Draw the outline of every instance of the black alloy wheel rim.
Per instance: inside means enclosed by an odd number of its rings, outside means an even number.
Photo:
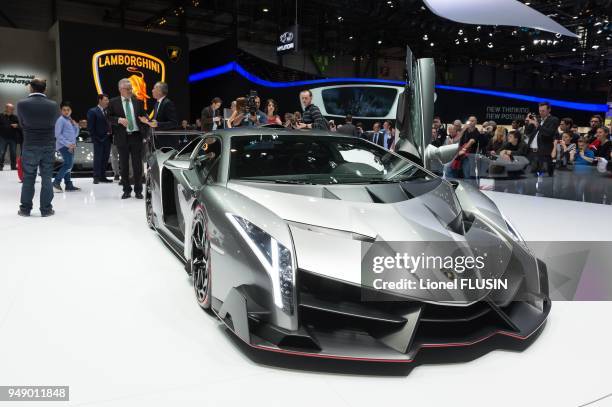
[[[198,213],[195,220],[192,235],[192,249],[191,266],[194,289],[197,301],[202,305],[206,305],[208,299],[209,273],[208,263],[209,247],[204,219],[202,214]]]
[[[150,183],[149,177],[147,177],[145,195],[146,214],[146,218],[148,223],[151,228],[153,225],[153,216],[152,201]]]

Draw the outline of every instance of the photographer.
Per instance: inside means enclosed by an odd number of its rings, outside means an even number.
[[[236,110],[232,112],[232,114],[228,120],[228,128],[243,127],[252,127],[256,126],[257,120],[256,113],[248,109],[248,102],[247,98],[243,97],[236,98]]]
[[[594,162],[595,154],[588,147],[588,140],[585,135],[578,140],[577,145],[576,153],[574,157],[575,170],[579,170],[580,166],[590,166]]]
[[[534,114],[530,113],[526,118],[527,127],[525,132],[528,137],[528,145],[530,149],[530,160],[532,164],[532,173],[539,173],[543,168],[543,164],[546,164],[548,175],[553,177],[554,171],[554,167],[552,162],[551,153],[554,141],[558,136],[559,119],[551,114],[551,107],[549,102],[541,102],[538,107],[540,118],[538,119]]]
[[[573,134],[570,130],[563,132],[561,140],[554,140],[554,147],[552,153],[553,163],[556,163],[557,166],[562,168],[573,162],[576,151],[576,144],[572,142]]]
[[[294,119],[294,115],[291,113],[287,112],[284,116],[284,121],[283,125],[285,128],[289,128],[293,129]]]

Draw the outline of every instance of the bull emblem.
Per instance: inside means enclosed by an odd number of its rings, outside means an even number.
[[[134,74],[128,77],[133,89],[133,93],[137,99],[143,101],[144,105],[144,111],[148,110],[147,107],[147,100],[151,98],[147,94],[147,90],[146,83],[144,79],[144,74],[140,71],[134,67],[128,67],[127,71]]]

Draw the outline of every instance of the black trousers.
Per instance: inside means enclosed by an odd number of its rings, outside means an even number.
[[[16,170],[16,159],[17,157],[16,152],[16,148],[17,144],[15,139],[7,138],[0,136],[0,171],[4,164],[5,154],[8,147],[10,154],[10,160],[11,170]]]
[[[131,194],[132,188],[130,184],[129,169],[129,163],[131,157],[134,182],[134,192],[138,193],[142,193],[142,182],[143,168],[142,159],[143,145],[142,138],[131,133],[129,142],[125,144],[123,143],[117,146],[119,154],[121,177],[122,179],[123,191]]]
[[[551,154],[538,154],[538,152],[531,151],[530,155],[530,159],[532,170],[532,172],[536,173],[544,170],[545,165],[549,176],[553,176],[554,172],[554,166],[552,160]]]
[[[110,155],[111,148],[111,144],[110,135],[102,140],[93,140],[94,159],[94,163],[93,174],[94,178],[104,178],[106,175],[106,170],[108,163]]]

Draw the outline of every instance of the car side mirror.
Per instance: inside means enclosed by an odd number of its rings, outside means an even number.
[[[214,152],[209,152],[209,153],[202,155],[196,157],[195,159],[198,165],[202,165],[202,164],[215,158],[215,156],[216,156]]]
[[[193,166],[191,160],[178,160],[174,159],[172,160],[167,160],[165,163],[166,166],[170,168],[184,170],[188,170],[192,168]]]

